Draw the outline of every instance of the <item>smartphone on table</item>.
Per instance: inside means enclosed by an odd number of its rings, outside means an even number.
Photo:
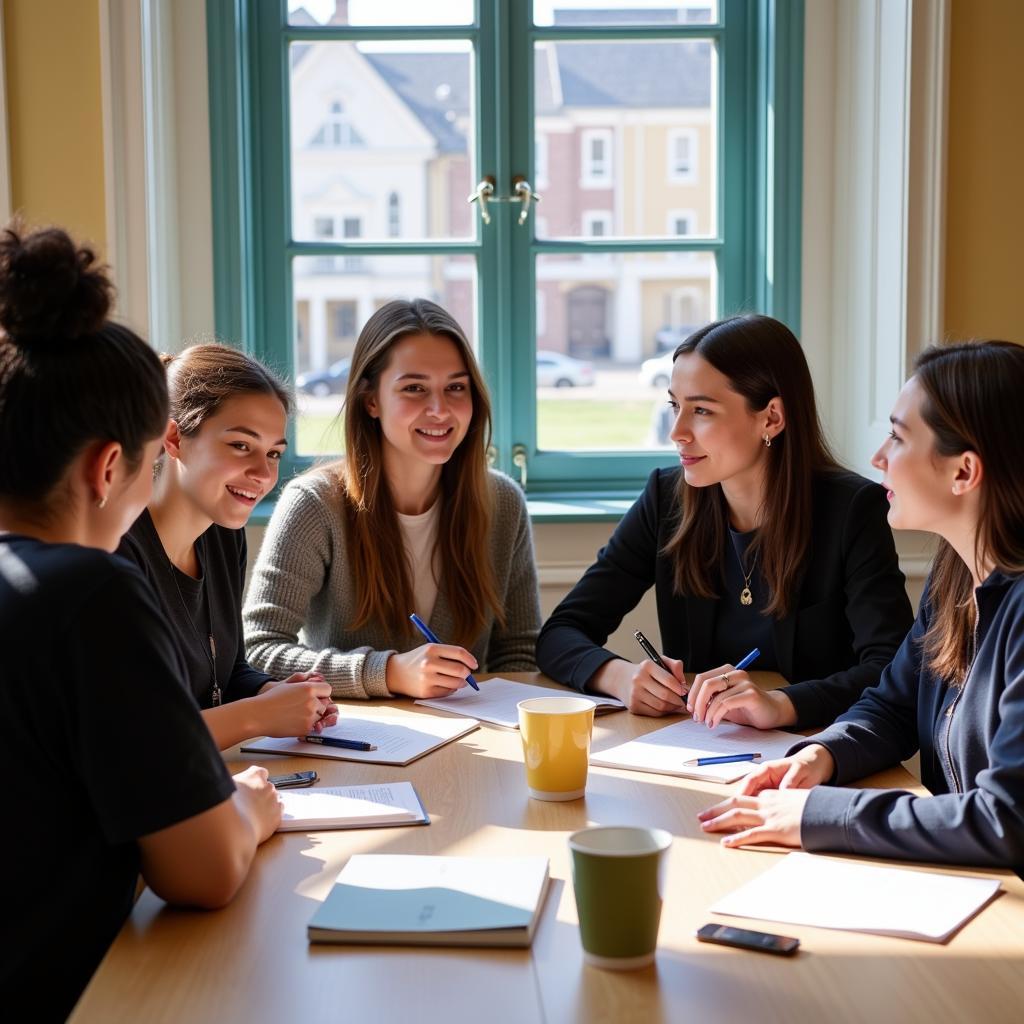
[[[285,788],[298,788],[312,786],[318,779],[318,773],[315,771],[301,771],[283,775],[270,776],[268,781],[276,788],[280,789]]]
[[[793,955],[799,947],[799,939],[792,937],[738,928],[726,925],[712,923],[701,927],[695,935],[699,941],[731,946],[739,948],[782,955]]]

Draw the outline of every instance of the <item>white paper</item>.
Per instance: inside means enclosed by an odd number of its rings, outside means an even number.
[[[274,753],[398,765],[405,765],[437,747],[478,727],[479,723],[472,719],[460,719],[401,712],[376,715],[351,713],[346,706],[340,709],[342,717],[338,724],[324,729],[320,735],[368,742],[378,748],[371,751],[352,750],[311,743],[293,738],[263,738],[241,746],[241,752]]]
[[[801,737],[780,731],[760,730],[728,723],[721,724],[712,729],[691,719],[686,719],[611,748],[592,752],[590,765],[628,769],[729,783],[746,775],[764,761],[781,757]],[[756,752],[762,755],[759,761],[703,766],[685,766],[683,762],[698,758]]]
[[[852,863],[796,851],[786,856],[772,868],[710,907],[712,913],[938,942],[942,942],[995,896],[1001,886],[997,879],[959,876]]]
[[[574,690],[547,688],[500,678],[494,678],[480,682],[479,693],[467,686],[443,698],[418,699],[415,703],[458,715],[468,715],[477,719],[508,728],[519,729],[517,704],[526,699],[574,696],[581,696],[594,702],[599,712],[603,707],[612,710],[622,709],[626,706],[616,699],[590,694],[581,694]]]
[[[326,828],[343,824],[347,827],[358,827],[362,825],[424,821],[424,812],[414,788],[410,782],[401,783],[342,787],[323,787],[295,790],[282,790],[283,816],[278,831],[315,830],[318,825]]]

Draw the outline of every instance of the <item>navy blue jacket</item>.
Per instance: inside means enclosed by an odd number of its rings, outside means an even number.
[[[1011,577],[996,571],[975,591],[979,611],[976,655],[964,686],[952,686],[930,674],[922,662],[921,640],[929,625],[927,589],[914,628],[876,686],[830,728],[792,748],[818,743],[827,747],[837,762],[832,784],[815,788],[810,794],[801,821],[802,843],[808,850],[829,850],[896,858],[1024,869],[1024,576]],[[922,797],[900,791],[835,788],[906,760],[920,748],[922,780],[934,796]]]
[[[786,690],[799,716],[794,729],[828,725],[857,700],[865,688],[875,685],[914,622],[887,517],[888,506],[883,488],[853,473],[842,471],[817,475],[814,481],[811,542],[790,613],[772,622],[778,669],[792,683]],[[655,588],[662,647],[669,656],[682,660],[688,672],[712,669],[738,656],[712,650],[715,616],[720,599],[678,594],[674,587],[674,564],[662,551],[678,523],[678,478],[681,468],[654,470],[641,496],[623,518],[595,562],[544,624],[537,642],[537,665],[549,676],[583,691],[599,667],[616,656],[603,645],[653,584]]]

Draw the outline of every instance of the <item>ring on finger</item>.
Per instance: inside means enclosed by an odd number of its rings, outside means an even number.
[[[725,673],[720,676],[723,682],[724,682],[728,685],[730,677],[730,673]]]

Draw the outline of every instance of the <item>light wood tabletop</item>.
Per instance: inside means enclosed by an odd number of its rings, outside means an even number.
[[[231,906],[216,912],[172,910],[146,889],[71,1017],[73,1022],[316,1022],[483,1021],[489,1024],[544,1022],[796,1022],[1018,1022],[1024,1018],[1024,883],[1013,873],[964,868],[961,873],[1000,878],[1004,892],[944,945],[767,922],[711,917],[709,905],[774,864],[782,852],[726,850],[699,829],[695,814],[730,791],[731,787],[658,775],[591,767],[585,799],[568,803],[542,803],[527,797],[519,733],[486,725],[404,768],[324,760],[227,753],[232,771],[257,762],[274,772],[316,769],[325,785],[411,780],[431,817],[430,826],[275,835],[260,849],[249,878]],[[542,854],[550,858],[552,882],[531,950],[501,950],[309,945],[305,927],[351,853]],[[567,835],[593,823],[658,826],[674,834],[656,965],[634,972],[607,972],[583,964],[572,889]],[[802,950],[790,959],[697,943],[693,932],[710,920],[798,936]],[[679,719],[649,719],[618,712],[595,719],[594,742],[598,748],[643,734]],[[914,779],[900,767],[866,781],[874,787],[918,788]],[[423,715],[437,713],[402,701],[400,707]],[[359,707],[396,707],[395,702],[360,702]],[[533,674],[512,677],[540,683]]]

